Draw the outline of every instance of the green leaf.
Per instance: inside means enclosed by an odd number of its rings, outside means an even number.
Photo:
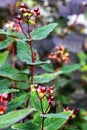
[[[62,78],[64,77],[60,78],[62,77],[58,77],[57,81],[58,79],[58,87],[64,87],[71,82],[71,80],[66,78]]]
[[[66,104],[67,105],[75,102],[71,99],[71,98],[63,96],[58,94],[56,98],[56,100],[61,102],[62,104]]]
[[[29,61],[32,61],[31,57],[31,53],[30,48],[28,44],[22,40],[18,40],[17,43],[17,53],[20,60],[24,62],[29,63]]]
[[[42,117],[53,118],[61,118],[68,119],[70,115],[71,116],[73,113],[73,111],[69,111],[71,110],[59,113],[55,113],[45,114],[41,114]]]
[[[87,121],[87,116],[85,116],[84,119],[85,120]]]
[[[12,83],[11,80],[5,79],[0,79],[0,89],[3,90],[1,89],[6,89],[10,86],[11,86]]]
[[[0,42],[0,50],[7,48],[14,40],[15,39],[8,37],[10,38],[8,38],[5,40]]]
[[[18,123],[13,125],[12,128],[12,129],[21,130],[40,130],[39,126],[38,126],[31,121],[27,121],[26,123]]]
[[[47,25],[46,25],[42,27],[37,28],[32,32],[31,33],[32,39],[35,40],[40,40],[45,38],[54,30],[57,25],[57,23],[52,23]]]
[[[40,67],[48,72],[54,72],[53,67],[49,64],[42,64],[44,65],[40,65]]]
[[[6,114],[0,116],[0,129],[4,129],[11,126],[12,125],[17,122],[21,120],[30,114],[36,109],[33,108],[26,108],[28,109],[17,110],[10,112]]]
[[[8,51],[4,51],[6,52],[0,53],[0,67],[4,64],[6,60],[8,55]]]
[[[80,68],[81,66],[81,64],[75,64],[73,65],[68,65],[61,68],[58,72],[52,73],[47,74],[47,73],[41,75],[35,76],[34,77],[34,83],[46,83],[54,79],[60,74],[65,74],[70,73]]]
[[[15,82],[16,86],[20,89],[24,89],[24,90],[29,88],[29,83],[27,82]]]
[[[67,65],[61,68],[60,70],[60,74],[65,74],[70,73],[74,71],[79,69],[80,67],[81,69],[82,64],[75,64],[71,65]]]
[[[0,89],[0,93],[8,93],[15,92],[19,92],[19,90],[15,89],[2,89],[1,91]]]
[[[44,129],[47,130],[56,130],[61,128],[66,122],[72,114],[74,112],[70,111],[65,111],[67,112],[63,112],[58,114],[47,114],[47,117],[49,118],[45,119],[44,125]],[[44,114],[44,116],[45,116],[45,115]]]
[[[28,93],[26,94],[25,94],[12,100],[13,101],[9,102],[7,110],[8,111],[15,109],[20,106],[24,103],[25,103],[29,96],[29,93]]]
[[[36,62],[34,63],[34,62],[32,62],[32,57],[31,57],[31,50],[30,50],[30,46],[28,45],[29,44],[23,41],[23,40],[19,40],[17,41],[17,53],[20,60],[27,63],[26,64],[28,64],[28,65],[39,65],[39,64],[46,64],[46,63],[50,63],[50,61],[48,60],[44,62],[43,61],[39,61],[39,59],[38,56],[37,56],[37,58],[36,58]],[[34,49],[33,49],[34,50]],[[38,54],[37,55],[38,55]]]
[[[41,84],[46,83],[54,79],[58,76],[59,72],[58,73],[54,72],[56,73],[51,73],[47,74],[47,73],[36,76],[34,76],[34,83],[43,83]]]
[[[42,118],[39,113],[40,112],[36,112],[34,115],[33,120],[34,123],[38,125],[39,125],[40,128],[42,122]]]
[[[21,39],[26,40],[27,40],[24,34],[22,34],[17,32],[13,32],[9,30],[6,31],[2,29],[0,29],[0,34],[2,34],[7,35],[12,37]]]
[[[0,68],[0,76],[11,80],[24,82],[28,82],[28,79],[26,75],[19,72],[17,69],[13,68],[12,67],[11,65],[7,64],[3,66]]]

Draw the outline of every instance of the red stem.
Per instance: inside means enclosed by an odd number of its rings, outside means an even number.
[[[14,62],[15,58],[15,51],[14,44],[12,44],[12,67],[15,68],[15,60]],[[14,89],[15,82],[13,80],[12,83],[11,88]],[[11,101],[14,97],[14,93],[11,93]]]
[[[27,16],[27,20],[28,30],[29,39],[30,39],[29,43],[31,52],[32,62],[34,62],[33,53],[32,42],[32,38],[30,34],[30,25],[28,21],[29,21],[30,17]],[[31,84],[33,84],[34,71],[34,65],[31,65]]]

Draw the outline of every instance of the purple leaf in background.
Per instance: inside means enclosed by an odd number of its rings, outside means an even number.
[[[11,5],[15,3],[15,0],[0,0],[0,7],[5,7],[9,5]]]
[[[84,12],[86,9],[86,7],[82,7],[82,4],[85,3],[87,4],[87,0],[72,0],[68,2],[67,1],[66,5],[58,5],[59,14],[64,17],[68,17],[66,16],[80,13],[84,13]]]

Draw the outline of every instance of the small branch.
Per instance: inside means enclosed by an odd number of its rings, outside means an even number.
[[[19,24],[23,33],[27,39],[28,39],[27,35],[25,33],[21,24],[20,22]]]

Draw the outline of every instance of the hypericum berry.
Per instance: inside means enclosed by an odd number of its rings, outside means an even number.
[[[50,95],[50,100],[53,101],[54,101],[54,95],[52,95],[51,97]]]
[[[20,20],[21,20],[21,16],[19,15],[17,15],[17,19]]]
[[[35,84],[34,87],[36,89],[38,89],[39,85],[38,87],[38,84]]]
[[[50,105],[51,103],[51,99],[49,97],[48,102]]]
[[[38,17],[40,14],[40,12],[39,8],[37,8],[33,10],[33,13],[35,17]]]
[[[6,111],[8,103],[7,98],[8,100],[8,94],[6,93],[2,94],[0,94],[0,114],[2,114]]]
[[[49,95],[50,91],[50,88],[47,88],[47,92]]]
[[[48,57],[50,59],[56,59],[56,54],[52,52]]]
[[[20,11],[24,13],[25,11],[26,13],[26,7],[24,3],[22,2],[20,6]]]
[[[9,94],[5,93],[2,95],[3,99],[4,100],[8,100],[8,95]]]
[[[50,96],[49,98],[48,96],[48,102],[49,104],[54,106],[55,104],[54,100],[54,96]]]
[[[25,8],[25,6],[26,8],[25,3],[22,2],[20,5],[20,8]]]
[[[20,15],[18,15],[16,21],[18,23],[22,23],[22,19]]]
[[[46,92],[46,87],[40,87],[40,91],[43,93]]]
[[[27,13],[31,13],[31,10],[29,9],[26,10]]]
[[[54,85],[50,87],[50,90],[54,90]]]

